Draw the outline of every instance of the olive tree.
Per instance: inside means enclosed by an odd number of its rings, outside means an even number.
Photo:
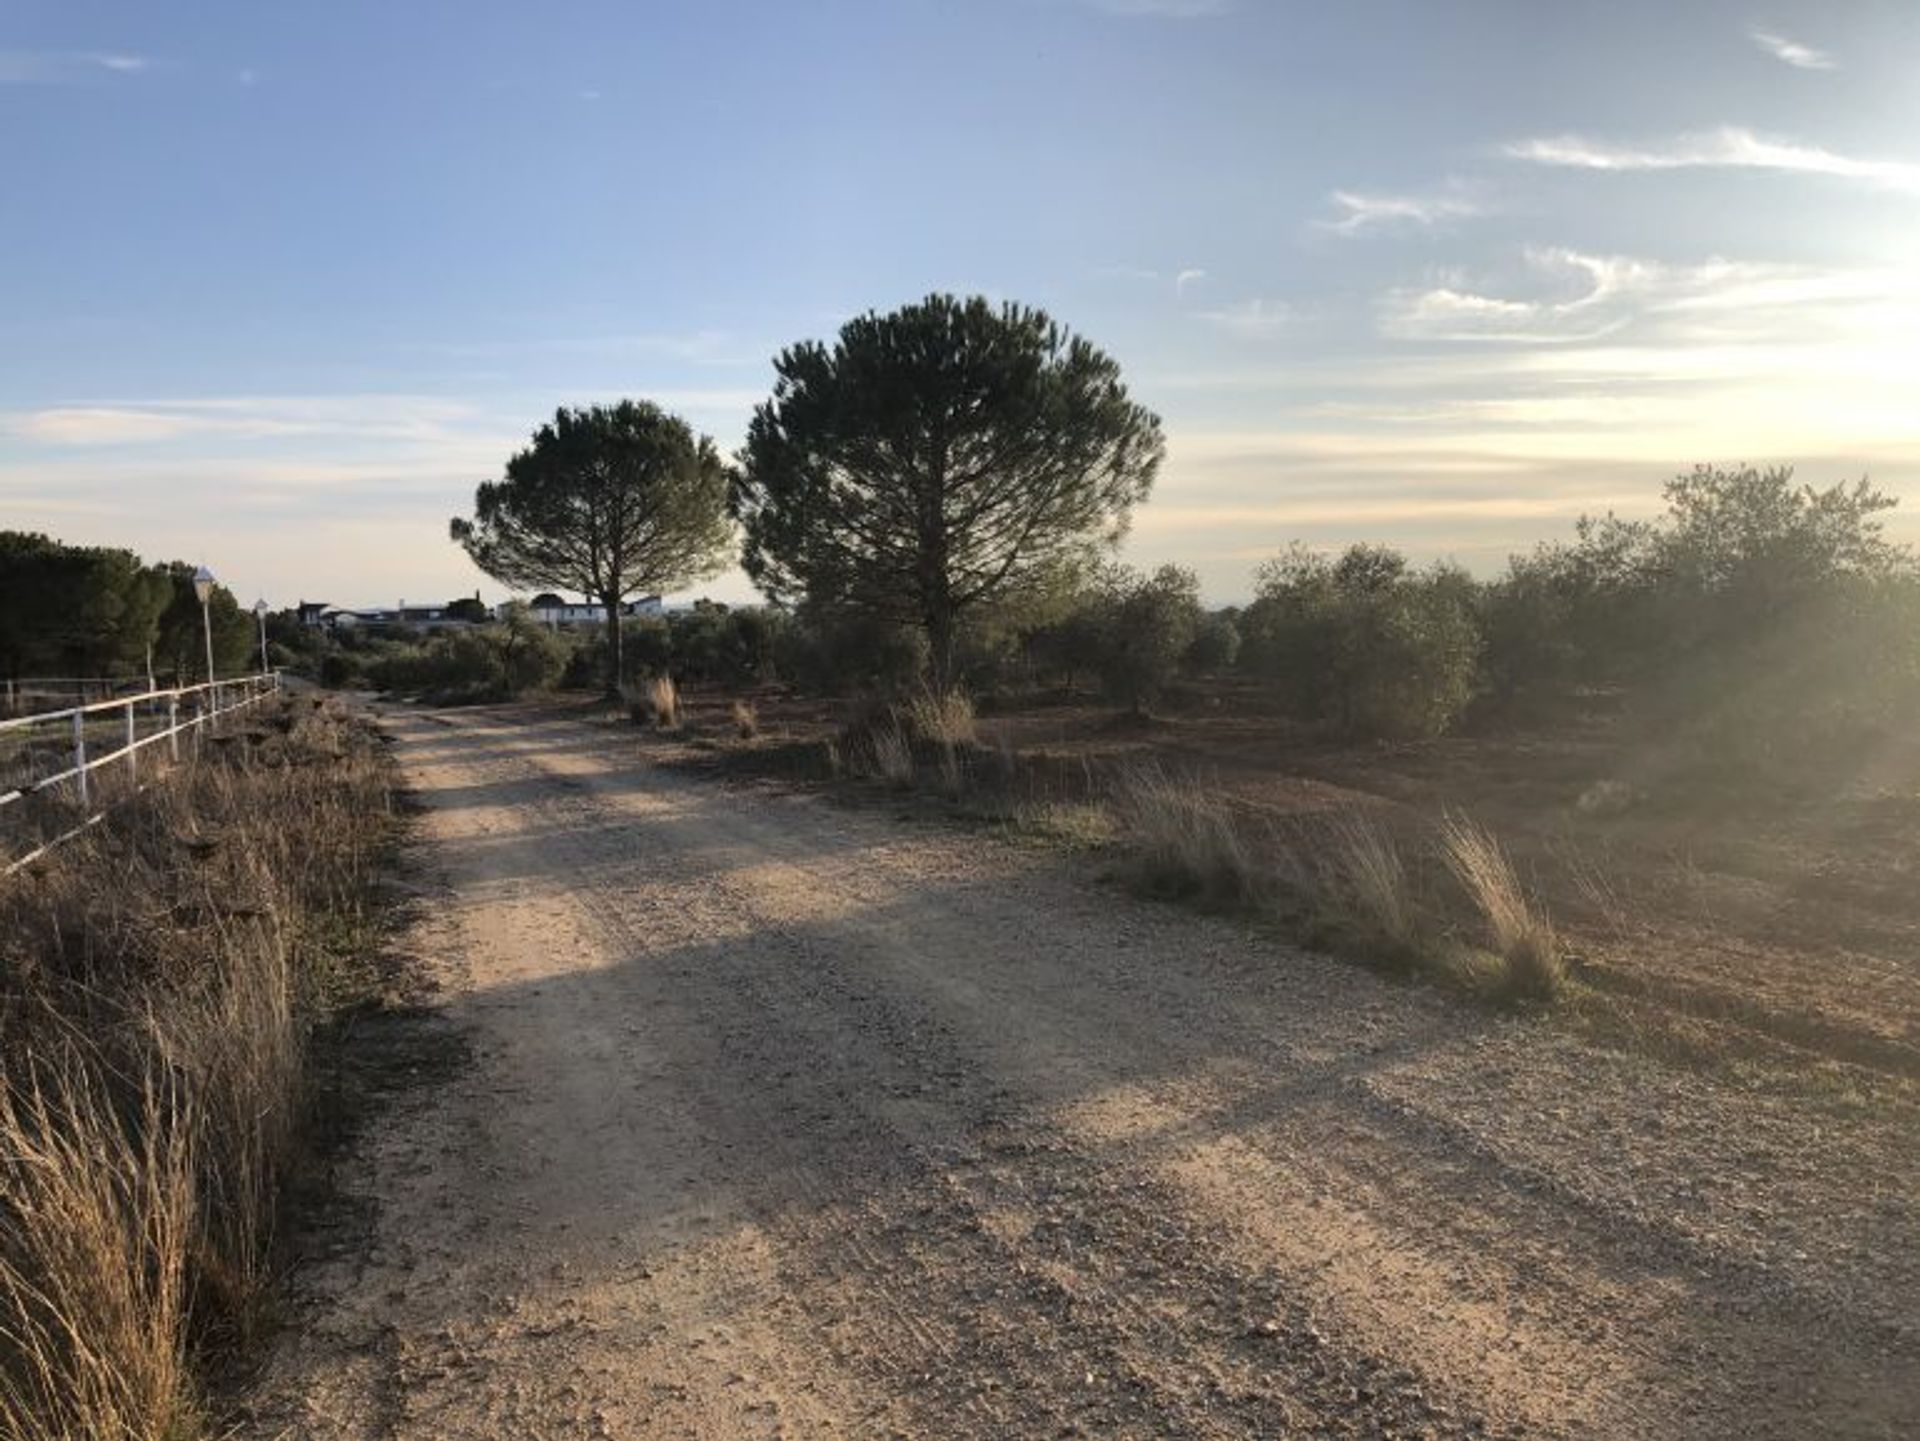
[[[722,569],[732,536],[726,513],[727,472],[711,440],[692,431],[685,421],[647,402],[626,400],[610,407],[561,408],[507,464],[504,479],[477,487],[473,517],[453,519],[450,534],[485,572],[509,586],[576,590],[605,607],[609,690],[616,691],[624,674],[620,607],[632,596],[677,589]]]
[[[745,569],[770,597],[924,629],[936,687],[953,684],[959,623],[978,608],[1053,575],[1065,555],[1117,540],[1154,479],[1165,448],[1158,417],[1130,400],[1116,362],[1036,309],[938,294],[889,314],[870,313],[845,324],[833,346],[806,341],[776,358],[776,386],[752,419],[731,492],[733,511],[745,528]]]

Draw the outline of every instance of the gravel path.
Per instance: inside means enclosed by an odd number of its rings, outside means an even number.
[[[250,1406],[250,1435],[313,1438],[1304,1436],[1906,1437],[1920,1430],[1920,1158],[1911,1108],[1797,1102],[1585,1047],[1537,1022],[1486,1014],[1185,912],[1132,902],[1052,857],[792,796],[740,791],[650,767],[629,738],[534,712],[392,715],[407,776],[425,804],[417,858],[445,886],[410,940],[436,975],[474,1063],[386,1114],[353,1157],[347,1186],[377,1204],[371,1245],[304,1269],[286,1333]]]

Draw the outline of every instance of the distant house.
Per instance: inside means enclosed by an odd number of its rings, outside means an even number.
[[[533,618],[551,627],[596,626],[605,623],[605,607],[595,603],[569,601],[559,594],[546,592],[534,596],[527,604]],[[619,609],[623,617],[660,616],[666,612],[661,597],[656,595],[640,598],[623,604]]]
[[[408,605],[403,601],[396,607],[354,609],[318,606],[315,620],[306,619],[306,604],[302,604],[302,622],[334,630],[359,630],[408,629],[428,631],[465,627],[477,623],[470,606],[461,600],[438,605]],[[487,618],[487,613],[482,608],[479,619]]]

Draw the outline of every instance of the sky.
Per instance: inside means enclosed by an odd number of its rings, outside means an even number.
[[[1916,0],[1599,0],[593,0],[388,0],[264,6],[256,0],[8,0],[0,6],[0,526],[209,564],[242,598],[366,605],[503,594],[447,538],[447,524],[556,406],[646,396],[734,450],[786,344],[830,337],[848,317],[948,290],[1037,305],[1111,354],[1168,432],[1168,459],[1125,547],[1129,561],[1190,565],[1214,601],[1245,599],[1256,564],[1297,538],[1319,548],[1373,540],[1487,573],[1585,513],[1653,514],[1663,480],[1698,463],[1788,464],[1818,485],[1865,476],[1905,499],[1895,533],[1920,541],[1920,7]],[[752,594],[737,571],[700,589],[725,600]]]

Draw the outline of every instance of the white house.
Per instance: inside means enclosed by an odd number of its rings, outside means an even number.
[[[535,595],[528,604],[528,609],[535,619],[551,627],[600,625],[605,623],[605,608],[599,604],[584,602],[572,602],[555,593],[548,592]],[[661,597],[656,595],[640,598],[623,604],[619,612],[625,617],[664,616],[665,610]]]
[[[416,630],[431,631],[475,624],[473,612],[466,602],[409,606],[403,600],[396,607],[345,608],[301,601],[298,612],[302,623],[309,626],[334,630],[405,627]]]

